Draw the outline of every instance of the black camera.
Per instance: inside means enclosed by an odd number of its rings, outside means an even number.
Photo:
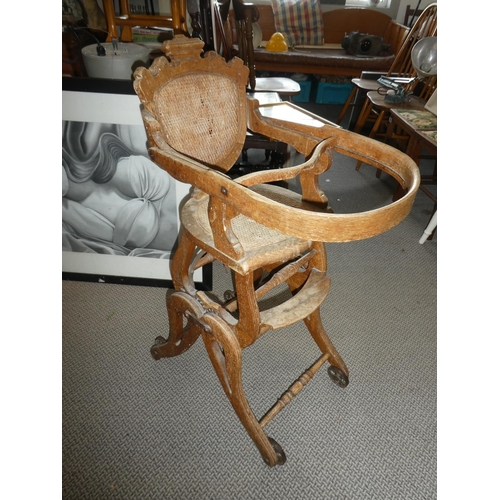
[[[389,51],[390,45],[383,43],[382,37],[380,37],[364,33],[356,32],[351,32],[343,38],[341,45],[343,49],[345,49],[347,54],[361,56],[376,56],[384,52]]]

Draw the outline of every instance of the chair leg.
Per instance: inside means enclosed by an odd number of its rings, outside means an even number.
[[[246,275],[234,274],[236,296],[238,304],[239,316],[238,322],[235,326],[241,348],[244,348],[252,344],[258,338],[260,331],[260,315],[254,291],[255,281],[255,273],[250,273]]]
[[[342,121],[347,111],[351,106],[355,98],[357,92],[357,88],[358,87],[354,86],[342,109],[337,119],[336,123],[337,123],[339,126]]]
[[[329,358],[328,359],[331,365],[328,371],[330,376],[338,386],[345,387],[349,384],[349,373],[347,367],[326,333],[321,321],[319,308],[303,320],[305,323],[311,335],[323,354],[328,354]]]
[[[354,133],[360,133],[364,126],[370,114],[373,107],[369,99],[366,99],[364,103],[354,129]],[[363,162],[358,161],[356,166],[356,170],[359,170]]]
[[[261,454],[266,464],[272,467],[277,464],[283,465],[286,458],[280,446],[271,438],[267,437],[251,409],[244,393],[242,381],[242,350],[235,334],[229,325],[214,313],[208,313],[203,317],[203,321],[209,328],[204,330],[202,334],[203,340],[210,359],[226,395],[245,429]]]
[[[195,295],[196,291],[190,267],[196,253],[196,246],[182,231],[177,249],[172,260],[171,271],[173,284],[176,291],[182,290],[188,292],[191,296]]]
[[[172,261],[172,278],[176,292],[167,298],[167,307],[169,319],[169,335],[168,340],[161,336],[156,337],[154,344],[151,348],[151,353],[154,359],[179,355],[193,345],[201,333],[199,321],[204,312],[203,308],[195,298],[196,291],[190,267],[196,254],[196,245],[183,234],[181,234],[179,244]]]
[[[154,344],[151,348],[151,355],[157,360],[166,357],[171,357],[176,356],[184,352],[195,343],[202,331],[202,327],[199,320],[204,313],[203,307],[192,297],[186,293],[182,292],[176,292],[167,299],[167,305],[169,320],[169,336],[167,340],[161,336],[157,337]]]
[[[384,110],[380,110],[380,111],[375,122],[369,135],[369,138],[373,138],[375,137],[384,118],[386,113]],[[356,170],[359,170],[363,162],[359,159],[356,166]],[[375,176],[380,177],[381,172],[378,168]]]
[[[320,316],[320,308],[317,308],[314,312],[308,315],[304,320],[305,324],[314,340],[323,354],[327,354],[330,363],[329,374],[339,386],[344,387],[348,386],[348,380],[349,372],[343,360],[333,345],[322,324]],[[311,266],[326,273],[327,264],[325,244],[317,242],[314,246],[317,254],[311,262]],[[298,273],[288,280],[288,285],[292,294],[297,293],[307,279],[307,273]]]
[[[367,98],[364,103],[361,111],[355,126],[354,128],[354,132],[356,133],[360,133],[364,126],[370,114],[372,109],[372,105],[369,99]]]

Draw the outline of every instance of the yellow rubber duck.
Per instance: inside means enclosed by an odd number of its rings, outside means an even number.
[[[265,50],[273,52],[284,52],[288,51],[288,45],[282,33],[277,32],[272,35],[270,39],[266,45]]]

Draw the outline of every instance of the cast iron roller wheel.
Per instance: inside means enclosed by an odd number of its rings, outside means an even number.
[[[268,439],[274,450],[277,456],[278,460],[278,465],[284,465],[286,461],[286,457],[285,453],[280,445],[272,438],[268,437]]]
[[[167,341],[164,337],[160,336],[159,336],[155,338],[154,345],[151,347],[150,352],[152,356],[155,360],[159,360],[161,357],[158,353],[156,349],[156,346],[161,345],[166,343]]]
[[[330,365],[327,370],[330,377],[336,385],[340,386],[340,387],[344,388],[348,385],[349,381],[348,378],[343,371],[338,368],[333,366],[334,365]]]

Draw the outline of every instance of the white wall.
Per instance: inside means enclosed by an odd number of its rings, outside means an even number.
[[[159,6],[160,14],[167,14],[171,13],[171,7],[170,0],[159,0]]]

